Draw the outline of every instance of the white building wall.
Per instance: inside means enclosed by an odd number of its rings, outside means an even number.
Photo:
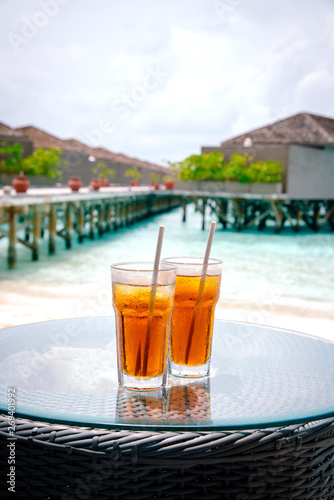
[[[290,198],[295,199],[311,199],[313,200],[320,199],[324,200],[329,199],[334,199],[334,148],[317,149],[303,146],[291,146],[289,156],[289,164],[287,182],[287,193]]]

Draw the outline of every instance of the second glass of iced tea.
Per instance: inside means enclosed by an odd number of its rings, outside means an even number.
[[[176,271],[176,266],[160,263],[156,282],[154,282],[153,274],[154,264],[149,262],[129,262],[111,265],[113,303],[116,319],[117,354],[119,383],[121,387],[136,390],[154,390],[163,387],[166,381],[168,346],[172,309],[174,305],[174,295]]]
[[[195,257],[172,257],[163,259],[163,263],[174,265],[177,267],[174,308],[172,318],[169,352],[169,373],[175,376],[184,377],[201,377],[209,375],[215,307],[219,298],[221,281],[222,261],[214,258],[209,259],[205,276],[202,276],[203,268],[203,259]]]

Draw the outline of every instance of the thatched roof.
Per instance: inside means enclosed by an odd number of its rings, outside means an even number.
[[[223,142],[220,144],[223,146],[235,144],[243,144],[245,140],[249,143],[249,139],[254,144],[297,144],[319,146],[334,145],[334,119],[326,117],[315,115],[308,113],[300,113],[287,118],[248,132]]]
[[[33,142],[34,148],[46,148],[53,147],[62,149],[64,151],[74,151],[85,155],[92,156],[98,159],[112,160],[119,163],[123,163],[129,166],[133,166],[134,165],[148,169],[160,171],[167,171],[164,167],[134,158],[128,156],[123,154],[114,153],[105,148],[97,147],[92,147],[75,139],[61,139],[42,130],[33,126],[27,126],[14,129],[9,127],[4,124],[0,123],[0,134],[4,135],[21,137],[24,136],[28,138]]]

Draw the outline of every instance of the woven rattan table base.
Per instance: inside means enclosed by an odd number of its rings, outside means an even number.
[[[233,500],[278,499],[323,500],[334,499],[334,418],[301,425],[257,430],[218,432],[159,432],[94,429],[55,425],[18,419],[15,432],[16,494],[9,493],[7,484],[9,431],[7,418],[4,414],[0,419],[0,479],[1,498],[65,499],[112,499],[116,500],[163,499],[229,499]]]

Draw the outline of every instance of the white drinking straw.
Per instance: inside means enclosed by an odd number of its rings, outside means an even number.
[[[146,377],[147,370],[148,358],[150,342],[150,337],[153,315],[155,299],[158,281],[158,276],[161,254],[164,232],[165,226],[160,225],[159,230],[154,262],[151,293],[148,319],[146,335],[144,347],[143,366],[143,371],[142,375]]]
[[[156,290],[159,267],[161,257],[161,253],[163,240],[165,226],[164,225],[160,225],[159,230],[157,243],[155,255],[154,266],[153,275],[152,292],[154,291],[153,290],[154,285]],[[153,293],[151,295],[151,300],[152,302],[152,297]],[[154,294],[155,296],[155,291]]]
[[[216,222],[212,220],[209,233],[207,243],[204,259],[203,258],[202,274],[201,281],[205,281],[209,259],[215,230],[216,226]],[[204,280],[203,279],[204,276]]]
[[[200,284],[197,299],[195,304],[194,309],[188,340],[186,350],[186,363],[188,362],[193,336],[196,317],[198,312],[199,305],[201,304],[204,290],[205,282],[207,271],[210,255],[214,234],[216,226],[216,222],[212,220],[209,233],[207,241],[206,249],[203,261]]]

